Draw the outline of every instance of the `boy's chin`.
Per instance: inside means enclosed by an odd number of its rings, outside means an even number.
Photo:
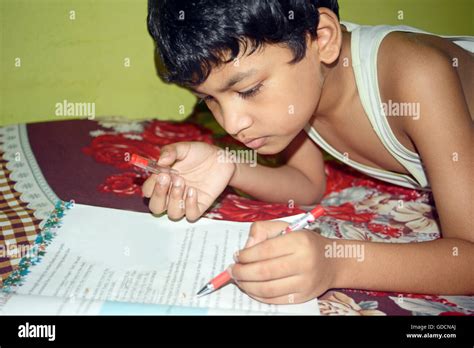
[[[273,155],[279,153],[271,150],[271,149],[269,150],[265,149],[265,146],[256,150],[255,151],[260,155]]]
[[[255,150],[259,155],[275,155],[279,153],[284,150],[285,146],[281,146],[280,144],[268,144],[268,143]]]

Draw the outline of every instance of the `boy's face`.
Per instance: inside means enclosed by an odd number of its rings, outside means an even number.
[[[213,69],[205,82],[193,89],[198,97],[203,98],[219,124],[234,138],[257,150],[261,154],[276,154],[283,150],[296,136],[308,122],[317,108],[321,93],[323,77],[317,51],[314,45],[309,40],[305,58],[293,65],[287,63],[293,59],[293,54],[288,48],[278,45],[265,45],[259,50],[250,55],[245,55],[231,62]],[[232,79],[234,84],[226,90],[222,90]],[[257,139],[249,143],[253,139]]]

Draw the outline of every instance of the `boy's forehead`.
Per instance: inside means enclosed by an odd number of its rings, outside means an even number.
[[[284,57],[292,58],[288,48],[281,45],[275,44],[264,43],[253,51],[249,45],[246,50],[242,47],[237,58],[231,59],[232,56],[230,51],[223,52],[222,55],[224,57],[223,61],[227,61],[229,62],[213,68],[212,72],[221,73],[235,72],[237,70],[245,70],[252,66],[260,64],[264,65],[265,62],[272,61],[276,61]]]
[[[207,80],[202,84],[198,87],[208,87],[206,85],[211,85],[214,87],[209,87],[210,88],[218,93],[222,93],[226,91],[236,84],[246,79],[251,77],[259,72],[259,70],[255,68],[251,68],[247,70],[234,71],[233,73],[224,74],[226,77],[221,78],[218,76],[209,76]]]
[[[190,88],[198,93],[201,88],[208,88],[217,91],[221,89],[230,87],[238,82],[257,74],[262,71],[266,71],[280,62],[287,62],[292,59],[290,50],[280,45],[268,44],[263,44],[259,49],[252,52],[247,51],[227,63],[213,66],[207,79],[200,85]],[[222,55],[225,61],[231,59],[231,53],[227,52]]]

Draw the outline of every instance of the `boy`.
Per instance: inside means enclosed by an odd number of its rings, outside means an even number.
[[[156,214],[165,211],[172,220],[186,216],[191,222],[200,217],[228,184],[264,201],[311,205],[319,202],[325,189],[325,176],[321,148],[371,176],[407,187],[432,190],[439,216],[443,239],[423,243],[397,244],[342,240],[337,243],[363,245],[365,253],[364,263],[350,258],[325,258],[324,247],[333,241],[307,229],[272,239],[286,224],[282,222],[258,222],[253,224],[245,248],[235,254],[236,263],[229,268],[235,283],[250,296],[263,302],[276,304],[305,302],[332,288],[349,288],[418,293],[463,294],[474,293],[474,233],[472,223],[472,169],[474,90],[474,60],[472,54],[460,46],[472,49],[472,38],[443,39],[408,27],[361,27],[339,22],[337,1],[325,0],[292,1],[276,0],[246,1],[149,1],[148,26],[165,67],[163,78],[188,88],[205,101],[219,124],[236,139],[262,154],[283,153],[286,164],[276,168],[218,161],[218,148],[202,143],[176,143],[163,148],[159,164],[170,165],[179,170],[181,176],[153,175],[143,184],[143,194],[150,198],[149,209]],[[402,108],[408,117],[390,117],[399,115]]]

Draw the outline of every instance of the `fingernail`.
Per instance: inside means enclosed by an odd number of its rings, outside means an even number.
[[[251,247],[254,243],[254,239],[253,237],[249,237],[245,245],[245,248]]]
[[[187,192],[187,197],[192,197],[194,195],[194,191],[193,188],[189,188]]]
[[[238,261],[239,251],[237,251],[233,254],[233,258],[236,263],[240,262]]]
[[[160,185],[164,185],[168,183],[168,176],[163,174],[159,174],[158,177],[158,181]]]
[[[173,182],[173,187],[178,188],[179,188],[183,185],[182,184],[181,180],[176,180],[178,181]]]

